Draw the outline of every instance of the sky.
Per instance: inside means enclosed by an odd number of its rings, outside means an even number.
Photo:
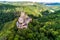
[[[37,2],[59,2],[60,4],[60,0],[0,0],[1,1],[13,1],[11,2],[16,1],[26,1]]]

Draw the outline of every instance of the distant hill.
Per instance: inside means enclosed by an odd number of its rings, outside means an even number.
[[[60,3],[42,3],[40,4],[51,5],[60,5]]]

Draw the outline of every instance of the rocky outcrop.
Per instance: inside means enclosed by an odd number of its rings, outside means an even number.
[[[33,20],[29,17],[27,16],[29,15],[25,14],[25,12],[21,12],[21,14],[19,18],[18,19],[17,24],[16,22],[17,28],[22,28],[20,29],[27,28],[28,27],[28,23],[32,21]]]

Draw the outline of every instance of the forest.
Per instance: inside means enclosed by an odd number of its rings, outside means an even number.
[[[12,2],[7,2],[5,3],[0,3],[0,40],[60,40],[60,7],[58,6],[49,7],[43,4],[38,3],[26,2],[16,2],[10,3]],[[31,21],[28,25],[28,28],[26,29],[18,29],[16,25],[16,23],[18,19],[19,15],[20,17],[20,12],[22,11],[26,12],[27,15],[32,18],[32,23]]]

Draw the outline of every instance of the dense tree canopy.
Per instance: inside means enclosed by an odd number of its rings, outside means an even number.
[[[1,8],[0,11],[0,40],[60,40],[60,10],[58,10],[53,13],[48,10],[51,10],[47,8],[49,7],[44,7],[44,6],[40,4],[41,5],[38,4],[34,5],[30,5],[20,6],[22,5],[18,6],[17,6],[9,4],[10,5],[6,4],[1,4],[0,7]],[[16,23],[18,18],[20,15],[20,11],[25,11],[27,15],[31,17],[32,18],[32,22],[28,24],[28,28],[26,29],[19,29],[16,27]]]

